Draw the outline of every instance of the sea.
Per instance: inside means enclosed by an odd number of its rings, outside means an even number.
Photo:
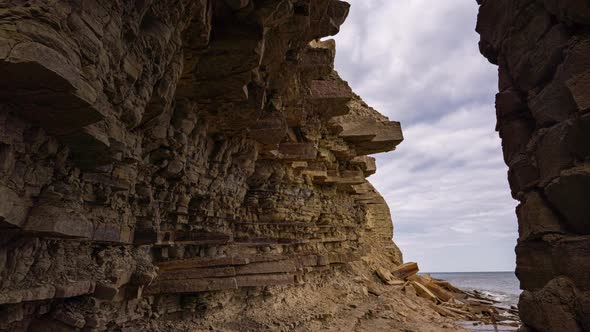
[[[463,290],[472,291],[476,290],[482,293],[487,297],[499,302],[504,306],[509,308],[517,305],[519,296],[521,292],[519,288],[519,282],[514,273],[515,272],[447,272],[445,273],[427,273],[434,278],[444,280]]]
[[[450,272],[446,273],[427,273],[434,278],[447,281],[459,288],[468,291],[478,291],[485,297],[498,301],[497,306],[508,308],[517,306],[519,296],[521,292],[519,288],[519,282],[514,273],[515,272]],[[514,332],[518,329],[515,327],[497,325],[499,326],[482,325],[469,321],[459,322],[459,325],[471,331],[478,332]]]

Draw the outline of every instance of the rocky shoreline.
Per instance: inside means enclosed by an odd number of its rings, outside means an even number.
[[[460,325],[466,328],[480,331],[486,328],[499,331],[516,330],[520,325],[517,307],[507,308],[489,296],[476,290],[472,291],[462,290],[443,280],[433,278],[427,274],[418,275],[419,269],[417,263],[411,262],[400,265],[393,270],[377,269],[376,273],[382,282],[388,285],[401,287],[407,293],[413,293],[430,301],[430,307],[440,315],[458,321]]]

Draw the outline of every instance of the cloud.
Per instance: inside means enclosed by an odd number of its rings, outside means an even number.
[[[395,240],[404,252],[406,260],[418,260],[424,271],[514,270],[514,250],[517,234],[514,210],[516,203],[510,197],[499,139],[495,131],[494,95],[497,89],[497,70],[479,54],[477,45],[478,37],[474,31],[477,9],[476,1],[450,0],[436,2],[421,0],[392,1],[388,0],[349,0],[352,6],[349,18],[337,36],[336,68],[363,99],[393,120],[401,121],[405,140],[394,153],[377,155],[379,170],[371,179],[390,205],[394,220]]]

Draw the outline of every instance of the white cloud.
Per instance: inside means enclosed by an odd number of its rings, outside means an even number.
[[[479,54],[477,44],[478,37],[474,31],[477,9],[476,1],[450,0],[435,2],[423,0],[349,0],[352,5],[350,17],[337,36],[336,69],[367,102],[392,119],[402,122],[405,140],[395,152],[378,156],[378,172],[371,180],[389,203],[394,218],[395,240],[404,252],[406,260],[418,260],[425,271],[510,270],[514,268],[514,245],[517,237],[514,209],[516,203],[510,197],[499,139],[494,131],[495,119],[493,100],[496,91],[497,70]]]

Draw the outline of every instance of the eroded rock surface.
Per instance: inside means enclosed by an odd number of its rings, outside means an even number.
[[[476,29],[481,35],[480,50],[491,62],[499,66],[499,92],[496,97],[497,129],[502,139],[505,161],[509,168],[508,177],[513,196],[520,201],[517,211],[520,235],[516,249],[517,257],[517,275],[524,290],[520,300],[520,309],[523,322],[533,331],[588,331],[588,308],[590,284],[590,145],[590,6],[587,1],[482,0]]]
[[[307,289],[307,297],[350,264],[395,266],[402,262],[401,253],[391,240],[393,229],[387,204],[365,178],[375,172],[375,161],[368,154],[390,151],[403,140],[400,127],[365,104],[334,71],[335,42],[318,40],[337,33],[350,8],[346,2],[334,0],[201,0],[127,1],[7,0],[0,7],[0,331],[136,330],[150,326],[152,330],[187,330],[191,320],[231,306],[226,317],[239,317],[238,307],[275,295],[277,287],[291,293]],[[555,193],[569,181],[564,177],[552,183]],[[581,89],[585,81],[579,76],[567,89]],[[587,103],[582,96],[573,96],[571,105]],[[585,228],[575,214],[571,224]],[[183,321],[181,325],[157,325],[169,321]],[[584,176],[583,168],[569,176]],[[250,292],[262,288],[264,296]],[[556,88],[548,96],[564,90]]]

